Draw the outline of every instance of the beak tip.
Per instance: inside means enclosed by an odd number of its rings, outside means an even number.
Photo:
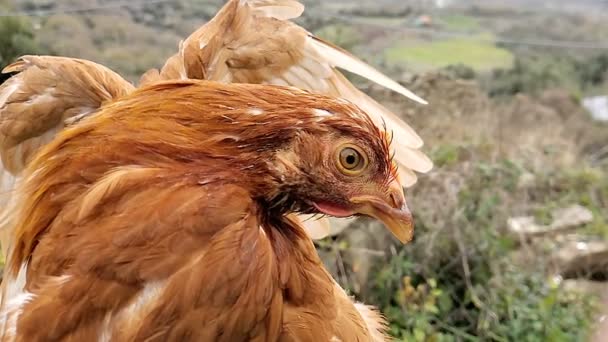
[[[395,236],[401,243],[406,244],[412,241],[414,237],[414,227],[412,223],[411,223],[406,227],[402,227],[399,229],[390,229]]]

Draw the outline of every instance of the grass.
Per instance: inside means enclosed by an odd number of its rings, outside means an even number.
[[[387,49],[385,55],[387,62],[393,66],[405,65],[411,68],[429,69],[442,68],[447,66],[460,64],[469,66],[477,71],[487,71],[497,68],[507,68],[511,66],[513,62],[513,55],[508,51],[498,47],[485,35],[481,35],[473,38],[460,38],[436,41],[414,45],[403,43],[399,43],[394,46]]]
[[[459,15],[456,14],[452,15],[448,15],[442,16],[438,19],[442,25],[444,29],[454,31],[470,31],[479,29],[480,27],[478,20],[472,17],[464,15]]]

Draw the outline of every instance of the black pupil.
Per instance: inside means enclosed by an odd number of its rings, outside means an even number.
[[[356,156],[353,154],[349,154],[346,158],[346,163],[350,165],[355,164],[356,162]]]
[[[358,167],[360,163],[360,159],[361,157],[359,153],[355,150],[351,148],[346,148],[341,151],[341,155],[340,156],[342,165],[347,169],[352,170]]]

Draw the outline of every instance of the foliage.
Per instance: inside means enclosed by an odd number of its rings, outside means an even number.
[[[444,71],[453,77],[459,79],[471,80],[476,78],[477,74],[474,69],[469,66],[462,64],[457,64],[453,65],[450,65],[444,68]]]
[[[38,49],[34,40],[33,28],[29,22],[22,18],[10,17],[0,17],[0,69],[11,63],[18,57],[25,54],[30,54],[37,53]]]
[[[608,79],[608,53],[603,53],[593,56],[582,62],[577,63],[577,67],[579,78],[583,88],[587,88],[594,87],[600,85]]]
[[[330,42],[347,50],[351,50],[355,46],[361,43],[361,36],[354,27],[346,25],[338,24],[331,24],[323,27],[315,32],[315,34],[324,39]]]
[[[458,192],[455,207],[441,213],[443,220],[438,227],[429,216],[433,213],[416,212],[418,238],[412,245],[404,247],[393,255],[386,264],[378,267],[370,300],[380,306],[390,322],[391,333],[397,338],[406,341],[580,341],[586,339],[595,309],[595,297],[567,291],[547,277],[548,258],[539,257],[529,269],[516,264],[512,256],[519,242],[502,232],[502,226],[511,212],[515,211],[518,203],[526,198],[533,209],[535,204],[557,206],[569,203],[581,203],[596,213],[590,234],[596,234],[598,228],[606,235],[608,229],[603,218],[608,216],[608,209],[603,209],[608,197],[608,175],[599,170],[576,170],[536,175],[539,181],[523,189],[519,179],[526,170],[509,160],[493,162],[477,161]],[[460,147],[440,147],[433,155],[440,169],[459,168]]]
[[[608,54],[604,53],[580,58],[565,56],[526,56],[517,58],[512,68],[495,70],[487,82],[490,96],[512,95],[520,93],[536,94],[543,90],[554,87],[566,87],[575,93],[579,93],[602,84],[608,77]]]

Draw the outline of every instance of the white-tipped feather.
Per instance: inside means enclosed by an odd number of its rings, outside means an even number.
[[[317,60],[318,56],[310,56],[309,54],[305,54],[304,58],[300,62],[300,66],[304,68],[317,78],[323,80],[332,76],[332,68],[326,63],[321,63]]]
[[[381,127],[385,124],[389,130],[393,133],[394,139],[398,140],[400,144],[413,148],[419,148],[423,146],[423,141],[413,129],[393,113],[388,110],[371,98],[357,89],[341,74],[337,74],[332,80],[333,85],[342,96],[355,104],[368,113],[375,123]]]
[[[398,170],[398,174],[399,180],[401,185],[407,188],[408,188],[414,185],[417,181],[417,176],[413,171],[402,165],[399,165]]]
[[[15,210],[15,200],[13,193],[19,178],[13,175],[7,170],[3,168],[1,161],[0,162],[0,246],[5,263],[7,261],[9,244],[12,236],[12,225],[11,223],[12,215]]]
[[[283,86],[290,86],[290,85],[285,79],[281,78],[273,78],[264,83],[269,84]]]
[[[421,173],[427,173],[432,169],[433,165],[432,161],[422,152],[418,149],[414,149],[404,146],[398,144],[393,141],[393,147],[395,151],[395,159],[400,164],[407,160],[408,168]]]
[[[398,83],[383,74],[374,68],[337,47],[332,46],[316,37],[310,35],[307,41],[318,53],[326,59],[334,66],[351,72],[366,78],[422,104],[427,104],[429,103]]]
[[[298,76],[299,79],[306,85],[305,89],[310,90],[319,89],[316,91],[320,91],[324,92],[328,90],[328,86],[326,81],[317,77],[313,74],[307,69],[300,65],[295,65],[289,69],[289,73],[292,73]]]
[[[295,0],[241,0],[241,4],[245,3],[254,9],[254,14],[264,16],[275,18],[281,20],[287,20],[299,17],[303,12],[305,8],[303,4]]]
[[[314,89],[314,79],[311,84],[307,78],[306,80],[304,69],[293,66],[286,72],[282,75],[286,82],[295,87],[301,89],[311,91]]]
[[[21,83],[16,81],[11,80],[7,81],[4,86],[0,87],[0,110],[6,103],[6,102],[11,95],[16,91],[17,91]]]
[[[299,218],[301,224],[312,240],[319,240],[324,238],[330,235],[331,231],[331,227],[330,223],[328,219],[323,217],[321,218],[317,218],[312,215],[298,215],[298,220]]]

